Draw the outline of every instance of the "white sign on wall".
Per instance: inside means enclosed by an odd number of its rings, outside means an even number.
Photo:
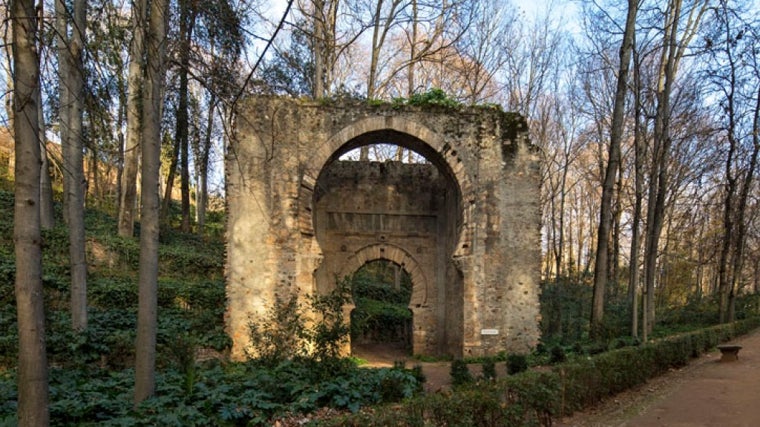
[[[481,335],[497,335],[499,334],[499,330],[497,329],[481,329]]]

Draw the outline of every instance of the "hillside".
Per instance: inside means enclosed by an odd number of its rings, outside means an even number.
[[[115,235],[116,224],[112,217],[100,211],[88,210],[85,217],[88,266],[88,295],[90,326],[84,336],[74,337],[69,329],[68,302],[68,236],[57,205],[57,227],[43,232],[43,281],[47,310],[48,350],[52,364],[63,366],[76,362],[96,362],[103,367],[122,368],[132,365],[134,328],[137,305],[137,277],[139,254],[139,237],[123,238]],[[165,230],[162,235],[159,256],[159,306],[160,314],[159,349],[175,345],[174,340],[190,338],[200,346],[224,351],[229,342],[223,330],[224,294],[223,270],[224,246],[220,237],[201,237]],[[0,343],[0,365],[8,367],[14,365],[16,356],[15,313],[12,282],[14,271],[12,234],[13,194],[0,190],[0,272],[4,284],[0,296],[0,327],[7,331]],[[171,355],[160,351],[161,362],[165,364]]]

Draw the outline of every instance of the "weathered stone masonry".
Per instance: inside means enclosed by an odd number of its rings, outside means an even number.
[[[413,352],[419,354],[464,356],[527,351],[538,341],[540,245],[539,224],[539,154],[527,139],[525,120],[516,115],[479,107],[447,108],[430,106],[374,106],[356,102],[326,104],[279,98],[251,98],[238,112],[236,130],[226,159],[228,215],[227,239],[227,329],[233,341],[232,357],[243,358],[249,342],[248,322],[264,318],[277,297],[330,292],[337,278],[352,274],[367,262],[384,258],[403,266],[412,276]],[[427,158],[431,164],[345,162],[337,159],[351,149],[372,143],[392,143],[414,150]]]

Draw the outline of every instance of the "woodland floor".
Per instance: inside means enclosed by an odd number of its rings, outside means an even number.
[[[612,397],[599,406],[556,421],[559,427],[588,427],[597,426],[636,427],[640,426],[685,427],[751,427],[760,426],[760,330],[731,342],[744,346],[739,353],[739,360],[734,362],[720,362],[720,352],[716,350],[705,354],[682,369],[673,370],[636,388]],[[429,393],[450,387],[449,362],[421,363],[412,359],[401,349],[382,346],[364,346],[353,349],[356,355],[368,361],[368,366],[392,366],[395,360],[406,360],[407,368],[420,363],[427,379],[425,388]]]

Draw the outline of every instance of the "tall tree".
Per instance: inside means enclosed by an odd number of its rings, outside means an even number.
[[[40,224],[42,229],[48,230],[53,228],[55,224],[52,182],[50,171],[50,162],[48,157],[46,131],[43,108],[39,108],[38,111],[39,118],[38,119],[39,137],[41,154],[41,161],[40,166],[41,170],[40,177]],[[37,91],[37,105],[42,106],[42,100],[41,91]]]
[[[178,104],[176,115],[175,144],[179,145],[180,163],[181,213],[181,230],[188,233],[190,229],[189,156],[189,138],[188,105],[189,89],[188,84],[190,69],[190,50],[196,19],[198,13],[197,2],[193,0],[179,0],[179,47],[178,52],[179,58],[179,81]]]
[[[695,0],[683,14],[683,0],[670,0],[663,14],[662,40],[655,96],[657,102],[654,120],[652,162],[650,169],[644,259],[644,286],[643,339],[647,340],[655,321],[655,286],[660,237],[665,217],[665,205],[668,189],[669,172],[668,167],[672,141],[670,134],[671,104],[670,100],[680,61],[683,57],[700,24],[710,0]]]
[[[194,154],[196,161],[196,166],[198,181],[196,201],[197,233],[202,236],[205,230],[206,214],[208,203],[208,181],[209,161],[212,143],[212,136],[214,129],[214,119],[217,102],[216,93],[212,92],[209,95],[207,114],[204,134],[201,136],[199,133],[194,146]]]
[[[161,138],[161,119],[164,81],[166,66],[166,46],[168,10],[168,0],[151,0],[150,5],[149,19],[145,37],[146,61],[146,75],[144,86],[141,144],[142,152],[140,258],[138,294],[138,310],[135,367],[135,391],[134,400],[136,405],[155,393],[155,372],[157,313],[157,296],[159,229],[159,177]]]
[[[760,37],[745,20],[740,5],[727,1],[721,1],[714,11],[705,39],[706,43],[705,49],[711,61],[706,70],[706,76],[714,88],[722,110],[722,132],[726,147],[726,157],[724,162],[723,235],[719,258],[718,271],[719,317],[721,322],[734,320],[734,302],[744,260],[747,230],[746,210],[758,159],[758,109],[760,105],[760,70],[756,53],[760,41]]]
[[[412,11],[411,20],[411,27],[408,33],[409,45],[409,63],[407,73],[407,97],[411,97],[415,93],[416,85],[416,64],[418,56],[418,50],[417,46],[419,29],[420,25],[419,20],[419,9],[417,0],[411,0],[411,7]]]
[[[19,425],[23,427],[47,426],[49,422],[48,399],[48,374],[45,339],[45,317],[43,303],[40,216],[40,173],[39,108],[39,58],[37,48],[38,23],[34,0],[12,0],[11,5],[11,15],[13,39],[13,80],[14,86],[13,107],[15,146],[14,246],[16,267],[15,287],[18,331],[19,335],[17,384],[18,390],[18,402],[17,411]]]
[[[313,98],[322,98],[330,95],[333,82],[333,71],[338,54],[336,41],[337,35],[337,19],[340,0],[312,0],[313,37],[312,46],[314,62]]]
[[[231,83],[237,80],[236,67],[243,47],[242,22],[241,14],[228,0],[218,0],[210,3],[200,15],[202,27],[205,31],[203,38],[199,37],[198,43],[202,49],[210,53],[211,60],[202,64],[203,75],[201,83],[207,90],[207,102],[205,131],[199,125],[196,132],[194,148],[195,163],[197,174],[197,184],[196,213],[199,235],[204,233],[206,211],[208,204],[208,183],[210,168],[210,160],[215,120],[219,103],[229,102],[234,91]]]
[[[600,210],[594,276],[594,289],[592,303],[591,326],[590,330],[592,338],[598,338],[602,324],[604,313],[604,298],[608,283],[608,260],[610,232],[612,221],[612,200],[615,189],[615,180],[620,166],[621,152],[621,143],[623,131],[626,95],[628,91],[628,79],[631,54],[633,50],[634,35],[638,5],[638,0],[629,0],[623,37],[619,53],[619,65],[610,133],[610,141],[608,151],[608,161],[605,169]]]
[[[41,89],[36,92],[37,99],[36,102],[38,106],[38,124],[41,155],[40,194],[40,225],[43,230],[50,229],[55,225],[52,183],[50,172],[50,162],[47,154],[44,113]],[[6,28],[3,38],[5,46],[3,58],[7,59],[7,64],[3,64],[2,71],[5,72],[7,88],[6,93],[6,111],[8,119],[8,128],[11,133],[14,129],[13,116],[13,88],[12,69],[11,64],[13,55],[12,50],[12,31]],[[40,45],[40,50],[44,49],[44,46]]]
[[[130,55],[127,89],[128,94],[126,111],[127,129],[120,193],[118,219],[118,235],[126,237],[132,237],[134,230],[135,213],[137,206],[137,189],[136,185],[139,165],[142,124],[142,98],[145,48],[144,43],[146,22],[147,4],[144,0],[135,0],[132,5],[131,14],[132,39],[129,47]]]
[[[733,322],[736,318],[736,295],[739,290],[738,286],[745,261],[748,223],[747,225],[747,214],[750,192],[753,185],[760,152],[760,84],[758,84],[758,91],[756,97],[753,114],[751,143],[752,147],[747,167],[743,174],[743,178],[740,183],[739,194],[735,211],[737,228],[733,246],[733,258],[731,275],[732,279],[729,290],[727,321]]]
[[[192,103],[198,101],[191,96],[191,92],[197,92],[196,85],[203,85],[224,101],[230,98],[231,88],[237,80],[235,70],[243,44],[242,28],[243,16],[229,0],[210,0],[204,3],[200,3],[194,0],[184,0],[179,3],[179,30],[177,35],[175,69],[179,87],[176,93],[175,128],[173,141],[160,215],[162,223],[168,223],[169,212],[176,175],[179,171],[181,200],[181,230],[188,233],[191,229],[190,206],[190,146],[193,141],[193,154],[200,154],[196,148],[201,126],[190,123],[189,109]],[[208,172],[208,160],[195,158],[195,166],[198,171],[198,162],[205,163],[204,173]],[[210,113],[213,118],[213,108]]]
[[[70,242],[69,246],[71,278],[71,307],[72,327],[78,331],[87,328],[87,297],[86,290],[87,270],[84,224],[85,189],[86,183],[83,167],[84,134],[83,123],[84,87],[84,71],[83,58],[85,39],[86,17],[86,0],[74,0],[73,11],[69,11],[65,0],[56,0],[56,18],[58,49],[58,61],[61,66],[60,83],[60,104],[61,140],[64,168],[65,217],[69,230]]]
[[[634,63],[633,89],[634,95],[634,189],[633,211],[631,221],[631,236],[629,270],[628,302],[630,309],[631,336],[638,339],[638,285],[640,280],[639,267],[639,260],[641,241],[641,235],[640,231],[641,225],[643,194],[643,167],[645,151],[644,145],[645,133],[643,122],[642,89],[641,66],[639,51],[635,49],[633,53]]]

